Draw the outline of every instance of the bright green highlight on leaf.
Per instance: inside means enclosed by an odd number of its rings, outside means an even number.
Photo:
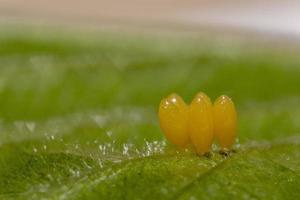
[[[59,30],[42,27],[23,27],[19,28],[2,26],[0,36],[0,199],[200,199],[247,199],[299,199],[300,171],[300,77],[300,65],[299,50],[289,49],[279,50],[271,45],[265,47],[259,42],[248,42],[241,39],[229,39],[209,36],[193,37],[178,35],[170,37],[163,35],[158,37],[102,32]],[[226,156],[215,151],[208,157],[198,157],[193,151],[180,152],[165,140],[159,128],[157,116],[157,108],[161,98],[175,91],[182,95],[189,103],[197,91],[205,91],[213,100],[220,94],[227,94],[234,99],[239,114],[238,141],[234,146],[236,152]]]

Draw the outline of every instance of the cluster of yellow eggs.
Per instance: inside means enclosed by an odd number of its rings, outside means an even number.
[[[191,144],[194,146],[198,154],[203,154],[210,151],[214,138],[217,139],[222,149],[230,149],[235,141],[237,125],[237,113],[233,101],[227,96],[223,95],[216,99],[213,105],[208,96],[205,93],[201,92],[195,96],[190,105],[187,105],[181,97],[176,94],[172,94],[162,100],[159,107],[159,116],[160,126],[166,137],[170,142],[180,147],[185,148]]]

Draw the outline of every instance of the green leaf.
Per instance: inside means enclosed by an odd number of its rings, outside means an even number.
[[[287,46],[279,49],[259,41],[251,42],[243,38],[236,38],[202,35],[198,37],[187,35],[162,36],[158,37],[95,31],[74,31],[43,27],[23,26],[2,26],[0,35],[0,199],[300,199],[300,169],[300,95],[299,91],[300,79],[300,61],[298,51]],[[168,143],[159,129],[157,118],[157,109],[160,99],[172,92],[178,92],[188,103],[198,91],[204,91],[214,99],[223,93],[232,97],[237,106],[239,118],[238,140],[233,151],[226,155],[220,153],[216,144],[213,150],[208,156],[197,156],[192,149],[180,150]]]

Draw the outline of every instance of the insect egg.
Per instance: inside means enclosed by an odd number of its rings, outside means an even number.
[[[171,94],[166,98],[162,99],[159,106],[159,116],[160,126],[166,137],[170,142],[176,145],[181,147],[185,147],[188,145],[189,141],[189,136],[187,132],[188,114],[188,107],[181,97],[179,95],[175,94]]]
[[[196,96],[193,100],[190,105],[189,114],[189,120],[188,129],[191,141],[191,142],[195,147],[198,154],[203,154],[209,151],[211,147],[213,140],[213,127],[212,108],[212,104],[210,98],[205,94],[201,92],[196,95]]]
[[[235,140],[236,135],[237,123],[237,115],[235,107],[233,102],[228,96],[222,95],[214,102],[213,110],[214,126],[214,134],[220,145],[223,149],[229,149],[233,144]]]

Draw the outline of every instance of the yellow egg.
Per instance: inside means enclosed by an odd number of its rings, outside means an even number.
[[[160,126],[166,137],[170,142],[176,145],[181,147],[185,147],[188,145],[189,141],[189,136],[187,132],[188,114],[188,107],[181,97],[179,95],[175,94],[171,94],[160,102],[159,111],[159,116]]]
[[[194,146],[195,147],[198,154],[203,154],[209,151],[210,151],[214,136],[213,133],[213,123],[212,104],[210,98],[205,94],[201,92],[197,94],[193,100],[190,105],[189,114],[189,119],[188,130],[190,137],[191,142]]]
[[[215,136],[222,148],[227,149],[228,149],[234,144],[236,135],[237,123],[237,115],[235,107],[233,102],[228,96],[222,95],[214,102],[213,110],[214,124],[214,132]]]

